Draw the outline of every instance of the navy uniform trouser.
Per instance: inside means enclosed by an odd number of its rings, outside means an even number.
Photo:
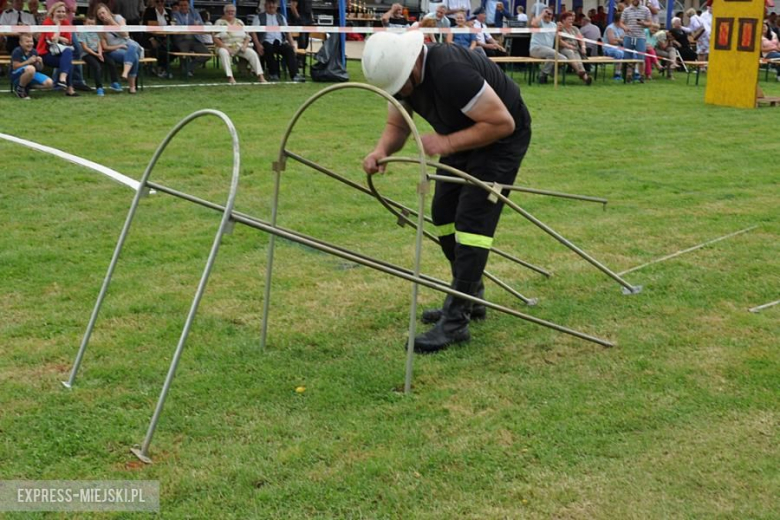
[[[439,181],[436,185],[432,206],[432,219],[438,233],[442,251],[451,264],[453,278],[465,282],[480,282],[485,267],[503,206],[502,201],[494,202],[488,200],[490,193],[475,185],[464,185]],[[529,146],[531,134],[530,124],[516,130],[512,136],[492,145],[442,158],[442,163],[460,170],[483,181],[509,185],[514,183],[521,162]],[[439,169],[437,175],[451,176],[449,172]],[[508,190],[504,190],[503,195],[509,196]]]

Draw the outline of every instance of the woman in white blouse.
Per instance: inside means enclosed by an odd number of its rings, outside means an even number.
[[[251,40],[249,35],[243,30],[244,25],[242,21],[236,17],[236,6],[232,4],[225,4],[223,17],[216,21],[214,27],[224,27],[223,31],[214,34],[214,40],[222,66],[228,78],[228,82],[232,85],[236,83],[233,76],[232,65],[233,57],[238,56],[247,60],[260,83],[266,83],[258,54],[249,46]],[[229,26],[234,28],[228,29]]]

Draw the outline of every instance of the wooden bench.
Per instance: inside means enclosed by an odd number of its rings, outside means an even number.
[[[513,77],[515,65],[529,65],[527,75],[528,84],[531,85],[536,77],[536,70],[542,63],[546,63],[553,60],[528,57],[498,56],[500,57],[490,57],[489,59],[495,63],[500,64],[507,64],[511,66],[510,75]],[[559,63],[564,63],[565,60],[559,60]]]
[[[584,61],[594,66],[595,70],[594,76],[597,80],[599,66],[603,66],[602,80],[606,82],[606,71],[608,65],[613,65],[616,69],[619,65],[622,68],[631,65],[636,65],[644,62],[643,60],[637,59],[618,59],[607,56],[593,56]],[[624,83],[629,80],[628,75],[623,69],[621,73]]]
[[[537,68],[544,63],[553,62],[553,59],[545,58],[521,57],[508,57],[490,57],[489,59],[496,63],[513,64],[525,64],[529,65],[528,84],[532,84],[535,78]],[[593,75],[594,79],[598,77],[598,70],[599,66],[604,66],[605,72],[607,65],[639,64],[643,60],[631,59],[622,59],[620,60],[608,57],[600,56],[597,57],[592,57],[582,61],[583,64],[589,64],[594,66],[595,71]],[[557,64],[566,65],[575,60],[558,60]],[[603,79],[606,79],[606,72],[603,75]],[[565,73],[563,76],[565,84]],[[515,69],[512,69],[511,75]]]
[[[762,58],[759,60],[760,66],[765,66],[766,70],[765,80],[768,81],[769,79],[769,73],[773,65],[780,68],[780,58],[769,59],[767,58]],[[780,69],[777,68],[778,76],[780,76]]]
[[[144,57],[139,60],[138,88],[143,90],[144,86],[144,66],[155,66],[158,62],[157,58],[149,57]]]
[[[145,57],[139,60],[138,88],[143,90],[144,86],[144,82],[143,65],[153,65],[157,63],[157,58]],[[11,67],[11,57],[7,55],[0,55],[0,66],[6,66]],[[87,63],[83,60],[73,60],[71,64],[76,65],[87,66]],[[13,83],[11,77],[10,69],[8,75],[10,84],[9,88],[12,94],[13,92]]]
[[[213,60],[217,60],[217,56],[216,51],[211,52],[207,53],[185,52],[172,51],[168,53],[169,57],[178,58],[181,64],[186,65],[190,59],[196,58],[200,58],[204,57]],[[185,79],[187,76],[186,66],[184,68],[183,66]],[[168,62],[170,66],[170,58]]]
[[[7,66],[9,70],[8,69],[9,87],[9,91],[13,94],[14,91],[13,86],[13,81],[11,71],[12,61],[10,55],[0,55],[0,66]],[[72,60],[73,65],[84,65],[87,63],[82,60]]]
[[[699,79],[702,69],[706,69],[709,61],[683,61],[687,74],[686,80],[686,84],[689,84],[691,74],[695,74],[695,84],[697,87],[699,83]]]
[[[780,106],[780,97],[757,97],[757,106],[767,105],[773,107]]]

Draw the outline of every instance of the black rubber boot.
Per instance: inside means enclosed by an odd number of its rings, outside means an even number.
[[[444,349],[453,344],[466,342],[470,340],[470,335],[468,327],[470,321],[472,306],[472,301],[454,297],[446,299],[441,317],[434,327],[425,333],[415,338],[414,350],[418,353],[432,353]],[[471,295],[475,295],[480,286],[481,282],[466,282],[455,280],[453,284],[453,289]]]
[[[452,299],[452,296],[448,294],[445,298],[443,308],[423,310],[421,317],[421,321],[425,324],[432,324],[438,322],[442,316],[444,307],[448,306],[448,301]],[[486,320],[487,315],[487,308],[481,304],[473,304],[471,315],[471,320],[476,321]],[[478,289],[474,296],[484,299],[484,284],[480,280]]]

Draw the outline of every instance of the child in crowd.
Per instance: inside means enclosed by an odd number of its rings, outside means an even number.
[[[32,86],[39,86],[50,89],[53,85],[53,80],[39,71],[43,69],[43,63],[42,59],[34,48],[33,38],[30,33],[21,33],[19,37],[19,46],[13,50],[11,61],[12,63],[12,71],[11,76],[15,94],[18,98],[30,100],[29,91]]]
[[[204,26],[213,26],[211,20],[211,16],[209,11],[204,9],[200,11],[200,15],[203,22]],[[202,41],[206,46],[214,45],[213,37],[213,33],[202,33],[203,38]]]
[[[655,49],[658,44],[657,39],[655,36],[660,29],[660,25],[656,23],[652,23],[650,27],[645,27],[644,30],[646,42],[646,56],[644,57],[645,65],[645,75],[647,79],[652,79],[652,74],[653,68],[658,68],[659,73],[663,73],[663,69],[657,56]]]
[[[103,72],[103,66],[107,66],[111,80],[110,89],[118,92],[122,92],[122,88],[119,82],[117,73],[116,66],[111,60],[107,60],[103,52],[100,35],[96,32],[83,32],[79,34],[79,39],[82,49],[82,59],[88,63],[95,81],[96,90],[97,96],[104,97],[104,91],[102,82]],[[96,18],[93,13],[85,18],[85,25],[96,26]]]

